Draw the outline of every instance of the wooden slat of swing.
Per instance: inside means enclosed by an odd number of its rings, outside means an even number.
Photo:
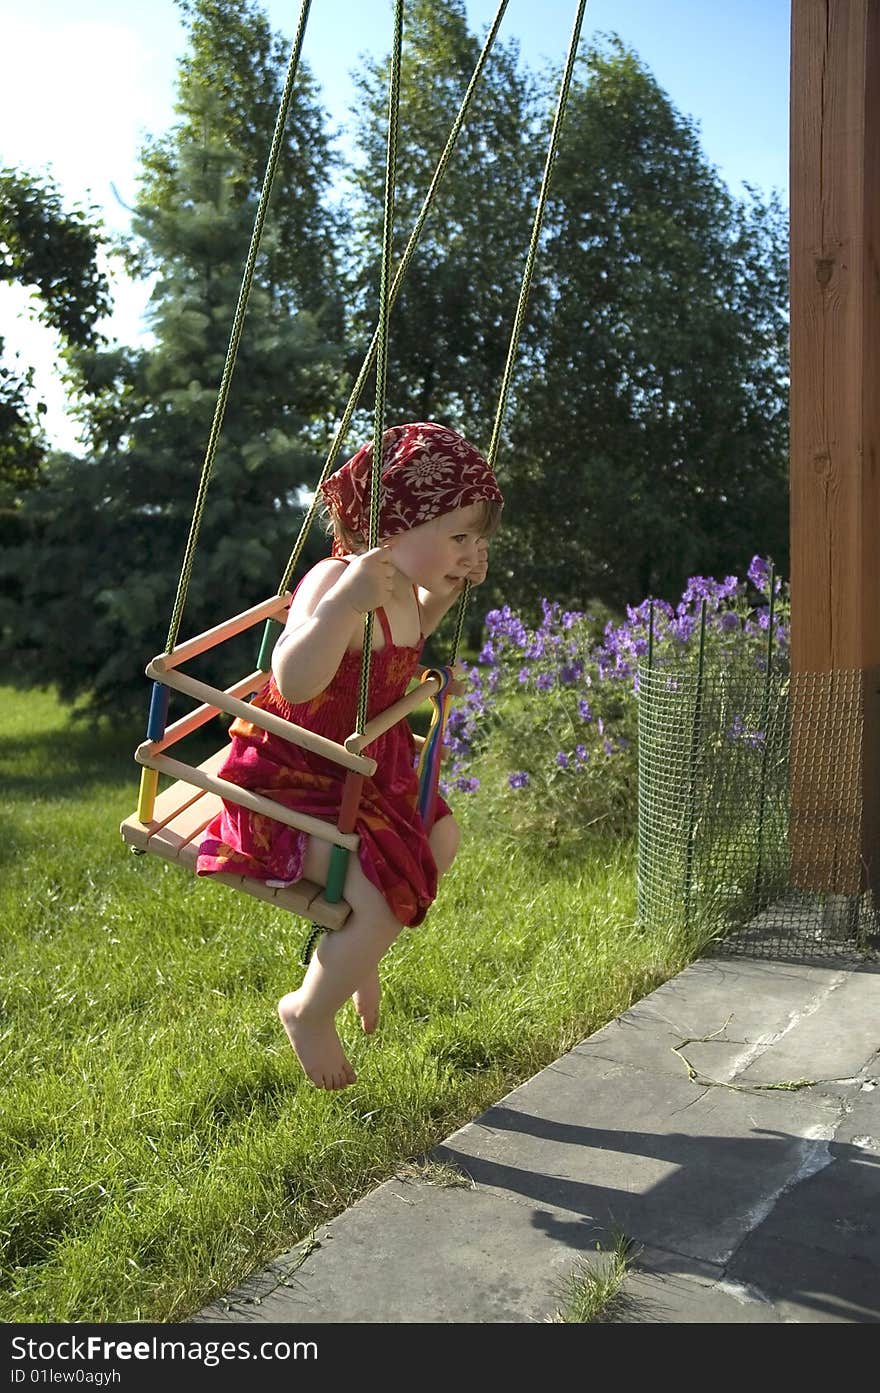
[[[135,849],[175,862],[194,873],[202,834],[223,804],[218,795],[203,790],[181,779],[174,782],[157,797],[152,821],[143,825],[134,814],[124,821],[120,828],[124,841]],[[310,881],[301,880],[290,886],[276,887],[231,872],[219,872],[209,878],[333,930],[342,928],[350,913],[350,907],[345,900],[330,904],[324,897],[323,888]],[[210,775],[216,774],[228,752],[227,745],[197,767]]]

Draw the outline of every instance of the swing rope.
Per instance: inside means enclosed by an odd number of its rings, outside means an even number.
[[[436,194],[442,181],[467,114],[475,91],[492,48],[509,0],[500,0],[497,11],[449,134],[396,272],[390,293],[390,308],[394,305],[418,243]],[[320,488],[331,474],[350,427],[352,417],[361,397],[367,378],[376,358],[380,331],[376,328],[333,440],[313,497],[278,588],[279,597],[287,589],[295,571],[320,503]]]
[[[375,549],[379,543],[381,467],[387,377],[390,267],[391,267],[395,183],[399,122],[399,104],[403,14],[403,0],[395,0],[393,47],[389,88],[382,252],[377,333],[376,380],[368,548]],[[364,631],[356,732],[362,734],[366,724],[375,611],[369,610],[364,617]]]
[[[176,645],[191,574],[195,550],[201,526],[208,486],[212,471],[255,270],[264,224],[278,163],[307,21],[311,0],[303,0],[298,25],[292,48],[243,276],[196,498],[193,516],[184,554],[166,645],[166,653],[170,653]]]
[[[389,282],[399,115],[399,95],[402,37],[402,0],[395,0],[394,40],[389,87],[389,114],[384,205],[379,320],[333,441],[305,519],[277,591],[283,595],[301,555],[320,502],[320,487],[332,472],[371,367],[376,362],[376,397],[374,418],[369,547],[378,545],[379,497],[387,372],[387,337],[390,312],[416,248],[509,1],[501,0],[390,288]],[[280,153],[311,0],[303,0],[290,57],[227,352],[166,643],[166,653],[177,643],[198,537],[255,270],[255,266]],[[577,51],[586,1],[579,0],[557,104],[493,426],[487,461],[494,470],[531,283],[549,187]],[[374,615],[365,615],[363,657],[356,732],[363,732],[366,720]],[[454,664],[458,653],[471,586],[466,582],[459,600],[449,665]]]
[[[499,449],[502,426],[507,407],[515,360],[524,319],[547,199],[550,180],[555,160],[579,42],[586,0],[579,0],[557,102],[533,224],[517,308],[515,314],[487,459],[490,468],[494,470]],[[471,585],[466,581],[459,600],[449,662],[454,664],[459,649]]]

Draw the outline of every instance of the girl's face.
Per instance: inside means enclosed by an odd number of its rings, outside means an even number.
[[[392,561],[395,568],[412,582],[433,593],[453,592],[477,565],[480,534],[477,530],[477,521],[482,515],[482,504],[472,504],[441,516],[390,539]]]

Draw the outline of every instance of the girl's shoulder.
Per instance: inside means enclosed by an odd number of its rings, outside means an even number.
[[[295,589],[289,612],[303,618],[310,615],[323,596],[330,590],[344,572],[346,564],[343,560],[335,558],[325,558],[313,566],[305,575]]]

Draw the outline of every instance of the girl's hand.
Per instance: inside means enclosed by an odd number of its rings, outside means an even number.
[[[356,611],[362,614],[383,607],[391,597],[395,572],[391,559],[392,548],[386,543],[353,558],[345,567],[345,571],[333,589],[333,593],[341,598]]]
[[[477,560],[474,566],[465,579],[472,585],[476,585],[485,581],[488,570],[488,557],[489,553],[488,542],[481,538],[477,545]]]

